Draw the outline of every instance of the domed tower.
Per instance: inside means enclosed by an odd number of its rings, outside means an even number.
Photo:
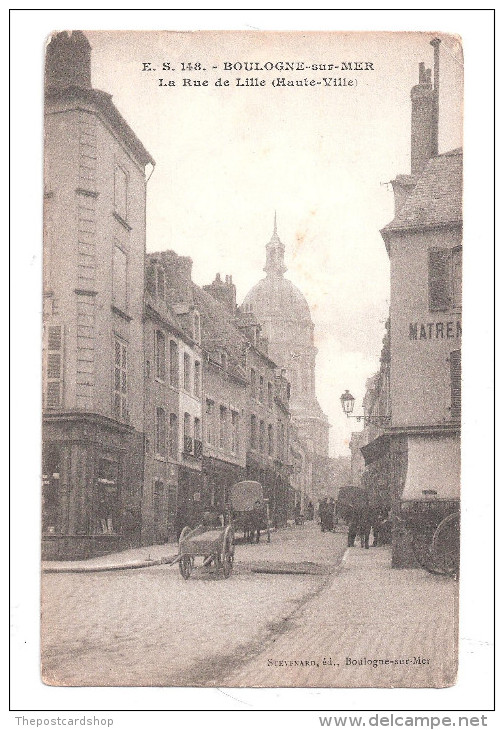
[[[290,408],[301,437],[310,445],[314,453],[327,457],[329,423],[316,398],[315,385],[315,371],[317,350],[314,344],[314,328],[308,303],[299,289],[283,275],[287,270],[284,260],[285,247],[278,235],[275,213],[273,234],[266,248],[266,263],[264,269],[266,277],[259,281],[247,294],[241,307],[243,312],[253,312],[262,327],[262,334],[268,338],[268,354],[280,367],[285,368],[287,377],[291,385]]]

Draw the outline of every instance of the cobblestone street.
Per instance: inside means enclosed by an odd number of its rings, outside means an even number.
[[[222,580],[211,572],[196,570],[188,581],[183,581],[176,566],[163,565],[142,569],[92,573],[66,573],[44,574],[42,582],[42,660],[44,681],[49,684],[76,685],[160,685],[212,684],[214,675],[229,672],[249,656],[258,652],[268,638],[284,630],[290,615],[327,582],[328,575],[274,575],[250,572],[251,565],[258,562],[316,562],[319,567],[328,569],[340,560],[344,550],[345,534],[322,533],[313,524],[302,528],[290,528],[272,533],[271,544],[236,545],[235,570],[230,580]],[[146,548],[138,552],[161,555],[160,545],[154,550]],[[165,551],[169,555],[175,551],[174,545],[167,545]]]
[[[458,584],[450,579],[432,576],[419,569],[392,570],[388,548],[348,550],[339,568],[334,572],[345,551],[346,533],[323,533],[311,523],[303,528],[290,528],[273,533],[271,544],[237,545],[235,571],[228,581],[200,568],[185,582],[175,566],[160,565],[148,568],[94,573],[43,574],[43,679],[50,684],[77,685],[218,686],[224,687],[255,686],[423,687],[452,685],[456,676],[456,627]],[[284,571],[307,563],[310,574],[253,572],[257,568]]]

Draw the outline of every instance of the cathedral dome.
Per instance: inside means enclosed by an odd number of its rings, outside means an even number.
[[[275,214],[274,230],[271,240],[266,246],[267,258],[264,269],[267,273],[266,277],[259,281],[248,293],[243,301],[242,308],[244,312],[250,311],[254,313],[260,322],[273,318],[280,318],[286,321],[302,321],[312,323],[310,309],[304,296],[298,288],[290,281],[284,278],[283,274],[287,270],[284,263],[284,254],[285,248],[277,234]]]
[[[302,320],[311,322],[311,313],[305,298],[299,289],[292,282],[282,277],[267,276],[252,287],[244,299],[242,307],[243,311],[252,311],[260,321],[273,317],[280,317],[284,320],[298,321]]]

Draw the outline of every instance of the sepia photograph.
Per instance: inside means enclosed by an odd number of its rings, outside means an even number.
[[[42,681],[55,686],[347,687],[449,687],[457,681],[462,314],[462,157],[463,51],[459,36],[428,33],[244,32],[126,32],[63,30],[50,35],[45,48],[41,654]]]
[[[10,188],[9,299],[10,481],[8,490],[10,622],[9,726],[100,725],[120,729],[206,726],[306,730],[327,726],[498,727],[495,628],[497,495],[495,485],[495,181],[494,10],[191,10],[69,9],[9,10]]]

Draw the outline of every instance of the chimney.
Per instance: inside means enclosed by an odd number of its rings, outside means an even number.
[[[425,70],[425,63],[419,63],[419,83],[411,89],[412,114],[411,119],[411,175],[418,178],[428,161],[433,155],[433,137],[434,101],[435,92],[432,88],[430,74],[430,69]]]
[[[61,89],[74,86],[91,89],[91,47],[89,41],[82,31],[64,31],[53,35],[46,49],[45,76],[46,88],[56,88]]]
[[[236,315],[237,304],[236,303],[236,287],[232,281],[232,276],[228,275],[225,276],[225,281],[222,281],[220,274],[217,273],[214,280],[210,285],[203,286],[203,290],[209,294],[215,299],[225,306],[225,307],[233,317]]]
[[[439,61],[440,53],[439,48],[441,42],[439,38],[434,38],[430,43],[434,49],[434,87],[433,103],[432,134],[432,157],[437,156],[439,151],[438,148],[439,120]]]
[[[165,272],[167,292],[167,299],[170,304],[183,304],[187,307],[191,306],[193,301],[192,292],[192,258],[185,256],[180,256],[171,250],[155,253],[147,255],[150,261],[154,261],[162,265]]]

